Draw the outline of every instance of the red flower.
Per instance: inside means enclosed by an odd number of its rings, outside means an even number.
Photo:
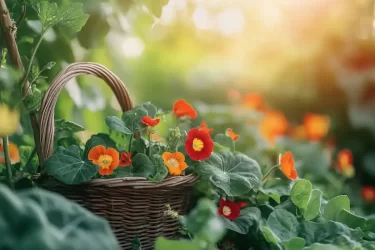
[[[174,104],[173,106],[172,113],[176,115],[179,118],[186,116],[190,117],[190,119],[194,119],[197,117],[197,113],[195,109],[193,108],[191,104],[190,104],[184,100],[177,100]]]
[[[337,170],[345,176],[348,177],[353,177],[355,174],[355,170],[352,164],[353,164],[353,156],[351,151],[347,149],[343,149],[338,153],[337,160]]]
[[[367,202],[374,202],[375,200],[375,188],[371,186],[365,186],[363,187],[362,188],[362,195],[363,199]]]
[[[279,160],[280,167],[285,176],[291,180],[296,180],[298,176],[297,172],[294,165],[295,165],[294,159],[292,153],[288,151],[282,155],[281,156]]]
[[[132,164],[131,157],[131,153],[129,152],[122,152],[120,157],[120,161],[119,166],[124,167],[131,166]]]
[[[240,213],[240,209],[246,206],[246,202],[235,202],[228,200],[220,199],[220,206],[218,210],[218,214],[230,220],[234,220],[239,217]]]
[[[161,120],[157,118],[155,119],[151,118],[153,117],[148,116],[144,116],[141,121],[144,124],[148,126],[153,127],[157,125],[160,121]]]
[[[197,128],[192,128],[188,133],[185,145],[186,152],[192,160],[202,160],[206,159],[210,157],[213,150],[214,144],[214,143],[209,134]]]
[[[203,121],[200,125],[200,130],[205,132],[209,134],[211,134],[213,131],[213,129],[210,129],[207,127],[207,123]]]
[[[226,133],[226,135],[232,139],[234,141],[236,141],[239,137],[239,135],[233,132],[234,131],[230,128],[227,128]]]

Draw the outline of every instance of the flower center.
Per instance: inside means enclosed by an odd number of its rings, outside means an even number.
[[[199,139],[195,138],[194,137],[193,144],[193,149],[196,151],[201,151],[203,149],[204,145],[203,141]]]
[[[175,158],[172,158],[168,160],[168,162],[169,166],[174,167],[179,167],[179,163],[178,162]]]
[[[99,165],[101,168],[108,169],[111,164],[113,160],[111,156],[109,155],[100,155],[99,160],[98,158]]]
[[[231,214],[231,210],[228,206],[224,206],[222,210],[224,215],[227,216],[229,216]]]

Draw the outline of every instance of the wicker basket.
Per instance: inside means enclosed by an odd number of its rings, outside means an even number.
[[[142,249],[153,249],[155,238],[161,236],[172,238],[177,235],[179,228],[179,222],[165,213],[167,203],[174,210],[183,216],[187,211],[193,186],[198,176],[188,175],[186,176],[168,177],[160,183],[149,182],[144,178],[133,177],[129,178],[95,179],[81,185],[65,185],[50,177],[46,178],[39,178],[39,185],[44,188],[61,194],[69,199],[78,203],[94,213],[107,219],[110,223],[123,249],[132,249],[132,241],[135,237],[139,238],[142,244]],[[95,63],[73,63],[57,76],[47,91],[41,105],[40,114],[40,150],[39,155],[41,167],[43,166],[43,161],[53,153],[54,126],[54,111],[59,93],[69,80],[80,75],[92,75],[103,79],[113,90],[123,111],[130,110],[133,106],[127,90],[121,80],[110,71],[103,66]]]

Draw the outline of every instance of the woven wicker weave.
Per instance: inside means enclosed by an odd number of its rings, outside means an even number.
[[[157,183],[150,182],[143,178],[136,177],[107,179],[95,179],[81,185],[65,185],[51,178],[40,178],[40,186],[51,191],[57,192],[87,208],[94,213],[107,219],[110,223],[123,249],[132,249],[132,240],[137,236],[141,241],[143,249],[153,249],[155,238],[162,235],[171,238],[177,235],[179,228],[179,222],[174,218],[165,214],[167,203],[174,210],[183,216],[187,211],[193,185],[198,178],[192,174],[187,176],[167,177],[164,181]],[[113,90],[123,111],[130,110],[133,106],[127,90],[120,79],[102,65],[94,63],[74,63],[59,74],[48,89],[41,105],[40,114],[40,142],[42,151],[39,156],[41,165],[53,153],[54,125],[54,109],[60,92],[69,80],[80,75],[92,75],[103,79]]]

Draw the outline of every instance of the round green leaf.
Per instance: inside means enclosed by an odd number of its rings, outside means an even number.
[[[328,220],[338,221],[340,214],[343,209],[350,211],[350,201],[348,197],[349,196],[343,195],[339,196],[338,196],[328,201],[327,205],[325,206],[324,213],[323,217]]]
[[[278,203],[280,203],[280,197],[285,195],[289,195],[290,194],[291,186],[291,181],[287,180],[277,179],[273,179],[266,181],[266,182],[261,190],[263,193],[267,194],[267,195]]]
[[[293,202],[297,207],[301,208],[305,208],[307,205],[310,198],[310,195],[312,191],[312,185],[310,181],[301,179],[303,180],[298,180],[293,187],[291,193],[291,198]]]
[[[226,228],[241,234],[247,234],[249,230],[249,228],[255,224],[259,223],[258,222],[261,218],[261,214],[260,210],[256,207],[250,207],[242,210],[240,216],[236,219],[232,221],[232,220],[227,219],[224,217],[220,217],[225,227]]]
[[[80,154],[80,150],[78,146],[73,145],[65,149],[62,147],[58,147],[56,151],[44,162],[44,167],[49,175],[53,176],[58,180],[66,184],[78,184],[86,182],[90,180],[98,171],[100,167],[87,160],[83,160]]]
[[[259,165],[256,161],[241,153],[234,153],[224,150],[217,153],[212,153],[211,157],[208,159],[198,163],[195,167],[196,174],[199,174],[202,179],[209,180],[213,183],[213,185],[222,190],[229,196],[238,196],[246,193],[255,188],[259,188],[262,178],[261,171]]]
[[[305,241],[304,239],[299,237],[294,237],[296,238],[293,238],[288,241],[284,241],[282,244],[285,250],[301,250],[303,249],[305,245]]]
[[[338,221],[346,225],[351,228],[355,229],[356,228],[360,228],[364,230],[366,225],[366,219],[360,216],[356,215],[345,209],[342,209],[340,213],[338,219]]]
[[[106,117],[105,121],[108,127],[113,130],[126,134],[132,134],[132,130],[131,132],[126,126],[123,120],[118,117],[114,116],[109,116],[107,117]]]
[[[132,160],[133,172],[134,176],[139,177],[150,177],[155,175],[156,169],[154,164],[149,158],[147,155],[141,153],[137,153]]]
[[[270,229],[264,226],[264,228],[263,226],[261,230],[263,234],[263,235],[267,241],[276,245],[277,245],[280,240],[279,239]]]
[[[269,216],[266,223],[267,227],[271,229],[272,231],[279,239],[288,240],[297,236],[297,230],[299,223],[296,218],[293,214],[283,209],[277,209],[272,212]]]
[[[195,250],[200,249],[200,247],[199,242],[195,241],[179,240],[170,240],[163,237],[159,237],[156,239],[155,246],[155,250],[177,250],[175,249],[182,250]]]
[[[304,219],[308,221],[313,219],[317,216],[318,216],[320,212],[320,208],[321,204],[322,193],[320,190],[314,189],[311,194],[310,198],[306,207],[304,211]]]

